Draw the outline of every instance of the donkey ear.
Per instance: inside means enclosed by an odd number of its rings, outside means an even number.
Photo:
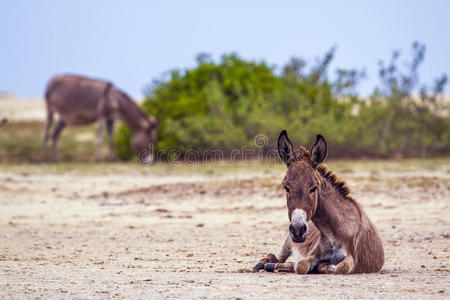
[[[327,144],[325,138],[321,135],[319,133],[316,137],[316,141],[311,150],[311,157],[317,164],[321,163],[326,159],[327,155]]]
[[[278,154],[281,160],[287,165],[289,165],[291,161],[292,163],[292,158],[294,157],[294,153],[293,146],[287,135],[287,134],[286,130],[283,130],[280,134],[278,140]]]

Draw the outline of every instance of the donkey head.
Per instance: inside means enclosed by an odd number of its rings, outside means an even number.
[[[317,135],[315,143],[310,152],[300,145],[299,151],[294,151],[293,145],[289,139],[285,130],[283,130],[278,139],[278,153],[280,158],[288,167],[283,183],[287,199],[288,215],[291,222],[289,228],[290,235],[293,242],[303,242],[306,238],[308,231],[308,227],[307,223],[315,214],[317,208],[320,185],[319,176],[316,170],[317,166],[324,161],[327,155],[327,143],[322,135]]]
[[[141,163],[153,163],[153,148],[156,142],[157,138],[157,130],[158,124],[155,118],[151,116],[147,122],[147,119],[144,125],[143,123],[142,129],[135,132],[132,142],[133,147]]]

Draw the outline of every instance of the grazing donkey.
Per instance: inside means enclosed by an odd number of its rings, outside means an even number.
[[[301,146],[299,152],[294,150],[285,130],[280,133],[278,141],[278,152],[281,159],[288,167],[283,183],[286,193],[289,218],[291,222],[289,228],[290,239],[286,239],[278,259],[272,254],[267,255],[255,269],[261,268],[261,264],[266,263],[265,270],[278,269],[284,271],[294,271],[300,274],[315,272],[329,274],[367,273],[380,271],[384,263],[384,252],[382,242],[378,232],[367,216],[359,203],[350,196],[350,190],[344,182],[339,179],[322,163],[327,155],[327,144],[323,136],[317,135],[316,141],[310,152]],[[284,262],[291,251],[293,245],[298,245],[297,249],[303,250],[303,257],[297,258],[294,264],[288,265],[279,262]],[[316,246],[311,250],[315,238],[318,240]],[[303,247],[304,242],[308,244]],[[311,226],[311,221],[315,226]]]
[[[48,84],[45,94],[45,98],[47,106],[47,117],[41,152],[41,160],[43,160],[47,141],[49,137],[49,132],[52,126],[54,112],[58,113],[59,117],[52,134],[52,141],[51,160],[55,162],[57,153],[57,145],[61,132],[66,125],[83,125],[98,122],[96,160],[100,160],[103,137],[103,127],[106,122],[109,141],[110,160],[115,160],[113,137],[114,120],[119,117],[128,124],[134,133],[132,144],[141,162],[151,162],[153,158],[151,148],[156,141],[157,120],[153,117],[148,117],[130,97],[107,81],[93,79],[72,75],[60,75],[54,77]]]

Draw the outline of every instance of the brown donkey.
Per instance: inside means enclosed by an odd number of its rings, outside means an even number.
[[[289,228],[289,235],[282,248],[279,259],[272,254],[267,255],[255,269],[261,268],[262,264],[266,263],[265,270],[276,269],[304,274],[314,272],[331,274],[367,273],[380,271],[384,263],[384,250],[378,231],[368,218],[360,204],[350,196],[350,190],[344,182],[340,180],[322,163],[327,155],[327,144],[323,136],[317,135],[316,142],[309,153],[303,146],[296,153],[284,129],[280,134],[278,141],[278,153],[281,159],[288,167],[283,183],[286,193],[289,218],[291,222]],[[282,264],[291,253],[293,248],[298,254],[294,264]]]
[[[47,119],[41,149],[41,161],[43,160],[47,142],[50,136],[50,130],[52,126],[54,112],[58,113],[59,119],[53,129],[52,138],[51,160],[55,162],[57,153],[57,144],[63,129],[68,125],[74,126],[90,124],[98,121],[96,160],[100,160],[103,137],[103,128],[106,123],[109,141],[110,155],[110,160],[115,160],[113,136],[114,124],[118,117],[128,124],[133,132],[132,144],[141,162],[151,162],[153,158],[151,149],[156,142],[157,120],[153,117],[148,117],[144,111],[125,93],[117,88],[111,82],[74,75],[59,75],[52,78],[47,87],[45,94],[45,98],[47,106]]]

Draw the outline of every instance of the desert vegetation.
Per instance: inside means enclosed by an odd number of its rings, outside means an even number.
[[[450,155],[450,131],[449,104],[441,93],[448,79],[444,73],[428,86],[419,81],[419,68],[425,57],[425,45],[415,42],[412,46],[412,54],[405,59],[398,52],[394,52],[390,60],[379,64],[379,84],[369,97],[362,98],[355,92],[359,82],[364,79],[364,71],[339,69],[331,76],[329,68],[336,51],[333,47],[312,65],[299,57],[292,57],[280,70],[263,61],[247,61],[235,53],[223,55],[219,61],[213,61],[208,54],[198,54],[196,67],[185,70],[173,70],[148,86],[143,107],[150,114],[156,116],[160,123],[159,137],[157,149],[167,154],[171,149],[178,149],[181,156],[191,150],[203,152],[209,149],[219,149],[226,154],[243,147],[256,148],[253,138],[260,134],[265,134],[272,143],[265,145],[265,151],[273,149],[278,132],[284,128],[289,129],[294,139],[304,143],[313,139],[314,135],[319,132],[326,136],[333,148],[332,157],[400,157]],[[127,159],[132,156],[129,140],[130,130],[124,126],[119,129],[116,140],[120,158]]]

